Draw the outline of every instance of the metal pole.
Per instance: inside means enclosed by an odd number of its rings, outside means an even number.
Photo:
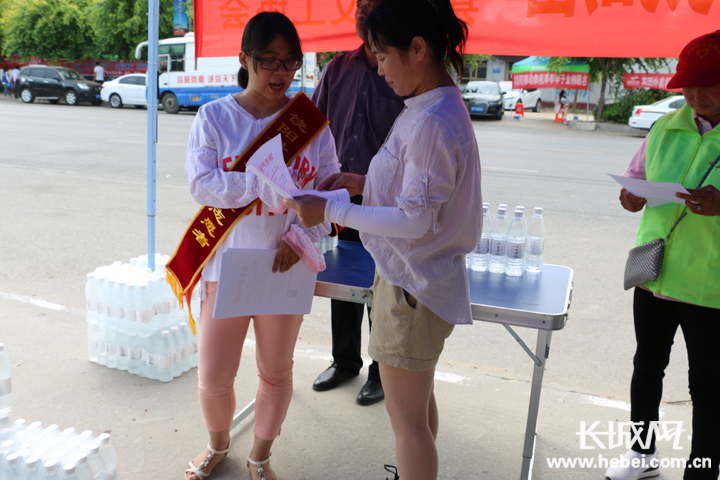
[[[156,204],[156,163],[157,125],[158,119],[157,115],[158,69],[159,2],[160,0],[149,0],[148,9],[148,39],[147,86],[146,90],[148,119],[147,138],[147,206],[148,228],[148,266],[153,272],[155,269],[155,226]]]
[[[590,78],[588,78],[588,85],[586,93],[586,123],[590,122],[589,121],[589,102],[590,82]]]
[[[305,71],[306,73],[305,61],[303,61],[301,69],[301,91],[304,93],[306,93],[305,84]]]

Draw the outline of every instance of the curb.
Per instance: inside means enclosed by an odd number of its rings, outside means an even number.
[[[571,130],[584,131],[598,131],[627,134],[639,136],[646,136],[649,130],[633,128],[628,125],[605,123],[586,122],[573,120],[566,123]]]

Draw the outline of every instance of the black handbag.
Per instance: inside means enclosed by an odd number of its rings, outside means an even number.
[[[673,232],[682,219],[687,215],[687,206],[666,237],[654,240],[645,244],[636,247],[630,250],[626,264],[624,278],[624,289],[626,290],[644,283],[658,278],[661,270],[665,245]],[[720,155],[711,165],[709,169],[701,180],[697,188],[700,188],[712,170],[720,160]]]

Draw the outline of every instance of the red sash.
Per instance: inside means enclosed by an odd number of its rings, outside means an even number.
[[[201,277],[203,267],[212,256],[225,237],[244,216],[252,211],[259,201],[257,199],[245,207],[234,209],[222,209],[202,206],[186,230],[173,256],[166,266],[166,278],[182,308],[184,296],[188,305],[189,322],[194,334],[196,333],[195,325],[190,306],[192,291]],[[283,142],[284,160],[288,166],[295,160],[296,156],[306,148],[329,123],[325,117],[315,106],[309,98],[300,92],[280,111],[276,117],[250,144],[235,160],[227,171],[244,172],[248,161],[255,152],[267,141],[280,133]]]

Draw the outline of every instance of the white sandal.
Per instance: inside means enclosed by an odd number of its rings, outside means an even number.
[[[225,457],[218,462],[219,463],[227,457],[227,453],[231,450],[231,441],[225,450],[215,450],[208,441],[207,447],[210,452],[202,462],[196,467],[191,460],[188,464],[186,471],[185,470],[186,475],[189,473],[195,474],[199,480],[203,480],[207,478],[213,471],[206,473],[201,471],[206,468],[215,456],[221,454],[225,454]]]
[[[249,469],[251,464],[256,467],[256,470],[260,480],[268,480],[264,470],[263,466],[269,462],[271,456],[271,452],[266,459],[262,461],[254,461],[248,456],[247,460],[248,464],[247,465]]]

